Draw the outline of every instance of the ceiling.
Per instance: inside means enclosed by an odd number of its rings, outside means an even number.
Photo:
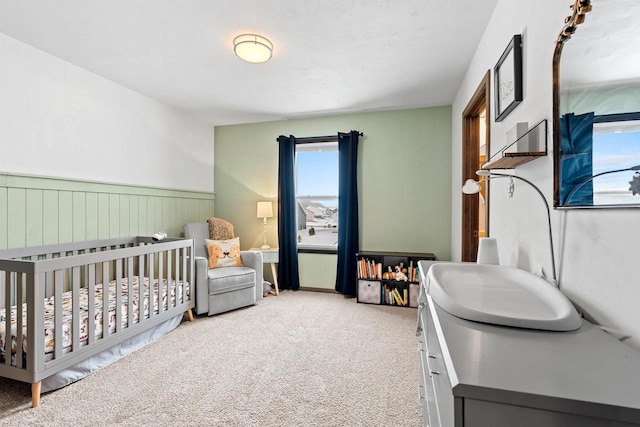
[[[0,32],[145,95],[187,112],[215,125],[232,124],[451,104],[496,4],[497,0],[204,0],[57,0],[0,0]],[[253,31],[270,39],[274,45],[273,59],[263,64],[247,64],[233,55],[232,41],[235,35]]]
[[[601,89],[611,89],[629,87],[637,87],[640,83],[640,54],[638,50],[640,35],[638,31],[637,20],[640,13],[640,3],[636,0],[591,0],[593,10],[587,14],[584,23],[578,25],[576,32],[564,45],[561,57],[561,91],[568,92]]]

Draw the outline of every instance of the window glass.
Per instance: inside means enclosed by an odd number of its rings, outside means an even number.
[[[640,196],[635,195],[629,190],[632,179],[635,173],[630,171],[611,173],[606,172],[640,165],[640,121],[630,120],[625,121],[602,123],[594,123],[593,148],[593,175],[605,173],[593,179],[594,199],[594,205],[623,204],[640,204]]]
[[[297,144],[296,149],[296,188],[297,212],[298,245],[300,249],[315,249],[336,250],[338,237],[338,146],[337,142],[332,142]]]

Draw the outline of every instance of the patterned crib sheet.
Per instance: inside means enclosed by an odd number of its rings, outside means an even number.
[[[45,354],[45,361],[53,360],[55,329],[55,296],[45,298],[44,304]],[[62,304],[63,310],[62,325],[63,353],[67,353],[72,350],[72,291],[62,293]],[[188,281],[184,284],[180,281],[173,281],[169,287],[169,294],[167,294],[167,281],[163,280],[162,287],[162,304],[165,310],[169,307],[169,299],[173,307],[176,300],[176,293],[179,301],[183,301],[183,295],[188,299],[190,294]],[[79,297],[79,338],[81,347],[88,343],[88,311],[89,303],[88,288],[80,288]],[[95,314],[94,325],[96,341],[103,336],[103,284],[95,284],[94,300]],[[116,329],[116,280],[109,282],[109,334],[114,333]],[[128,278],[122,278],[121,283],[122,304],[120,308],[122,328],[129,324],[128,317],[128,299],[129,287]],[[17,347],[17,307],[12,305],[11,350],[11,365],[16,367],[15,358]],[[131,292],[133,292],[133,321],[131,325],[139,323],[139,276],[134,276],[132,281]],[[6,312],[4,308],[0,310],[0,363],[5,363]],[[149,318],[149,277],[143,277],[143,318]],[[26,356],[27,350],[27,330],[26,325],[27,307],[26,303],[22,306],[23,320],[23,351]],[[158,298],[158,279],[154,279],[153,308],[155,313],[159,313]]]

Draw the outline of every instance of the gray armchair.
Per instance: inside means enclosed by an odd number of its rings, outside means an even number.
[[[209,224],[205,222],[185,224],[184,229],[185,238],[194,239],[195,251],[195,309],[197,314],[207,313],[209,316],[247,306],[255,304],[263,297],[262,289],[263,275],[263,259],[262,252],[246,251],[241,251],[242,267],[224,267],[209,269],[208,264],[207,250],[205,240],[209,238]]]

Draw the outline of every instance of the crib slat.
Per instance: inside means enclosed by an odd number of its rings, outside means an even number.
[[[177,293],[179,280],[180,280],[180,253],[181,253],[180,249],[176,249],[176,260],[175,258],[176,266],[175,276],[176,292],[176,304],[178,304],[177,297],[178,297]]]
[[[63,296],[64,270],[55,270],[54,275],[54,352],[54,358],[58,358],[62,356],[62,321],[63,307],[62,300]]]
[[[188,280],[187,273],[188,275],[187,260],[194,254],[189,254],[186,247],[183,247],[182,252],[182,268],[181,281],[183,289],[183,296],[184,294],[184,289],[185,285]],[[194,284],[190,284],[191,287]]]
[[[93,344],[96,340],[96,283],[97,271],[96,264],[91,264],[89,267],[89,284],[87,294],[87,304],[88,308],[87,313],[87,344]]]
[[[4,284],[5,318],[5,364],[10,366],[11,362],[11,338],[12,312],[11,308],[12,304],[11,291],[11,279],[12,273],[7,271],[4,276],[5,277]]]
[[[118,259],[116,262],[115,292],[116,305],[115,306],[116,332],[121,331],[122,327],[122,296],[123,276],[122,259]]]
[[[80,267],[74,267],[72,270],[72,315],[71,319],[72,341],[72,351],[77,351],[80,347],[80,315],[79,308],[80,286],[81,282],[80,277]]]
[[[138,300],[139,308],[139,312],[138,323],[141,323],[145,316],[144,309],[144,280],[145,274],[144,265],[145,255],[141,255],[139,258],[138,286],[139,299]]]
[[[164,260],[165,252],[159,252],[158,257],[159,260],[158,265],[158,279],[157,277],[158,283],[158,313],[162,313],[165,310],[162,295],[163,297],[164,283],[163,285],[164,271]]]
[[[73,269],[67,269],[67,283],[64,291],[68,291],[72,290],[73,284]],[[73,250],[75,251],[72,251],[70,256],[74,257],[80,254],[82,252],[78,250]]]
[[[151,318],[155,315],[155,311],[156,307],[154,302],[155,300],[154,296],[155,296],[155,288],[154,265],[155,267],[154,258],[154,254],[149,252],[149,318]]]
[[[175,286],[176,296],[176,304],[178,304],[178,300],[177,298],[178,294],[179,278],[179,261],[180,249],[175,249],[173,256],[172,263],[174,267],[173,273],[173,277]]]
[[[190,284],[189,286],[190,292],[190,296],[189,301],[193,300],[195,296],[194,291],[195,293],[195,253],[192,247],[184,250],[189,252],[189,257],[188,272],[186,276]]]
[[[103,262],[102,293],[103,304],[102,319],[102,339],[105,339],[109,334],[109,262]]]
[[[129,257],[127,260],[128,274],[127,272],[128,279],[127,286],[128,306],[127,327],[133,326],[133,305],[134,297],[133,280],[134,270],[133,261],[133,257]]]
[[[52,294],[53,286],[53,273],[51,272],[46,272],[45,275],[45,295],[49,296],[50,295]],[[54,254],[48,253],[50,254],[46,254],[45,259],[52,259]]]
[[[27,325],[30,333],[26,336],[28,351],[26,356],[27,360],[27,371],[32,372],[40,372],[45,367],[44,335],[45,337],[44,324],[44,287],[45,277],[42,273],[28,274],[26,278],[27,300],[27,305],[30,309],[27,310]]]
[[[18,273],[17,277],[16,296],[16,305],[17,309],[16,318],[16,343],[17,347],[16,352],[16,367],[21,369],[23,366],[23,326],[24,328],[23,319],[23,282],[25,277],[24,273]]]
[[[172,287],[173,280],[172,279],[172,272],[173,258],[172,258],[175,251],[169,250],[167,252],[167,281],[168,303],[168,308],[169,308],[173,307],[170,296]]]
[[[95,325],[96,321],[95,316],[95,295],[96,273],[96,264],[89,264],[88,281],[88,285],[87,302],[88,308],[87,327],[88,339],[87,344],[91,344],[95,342]]]

